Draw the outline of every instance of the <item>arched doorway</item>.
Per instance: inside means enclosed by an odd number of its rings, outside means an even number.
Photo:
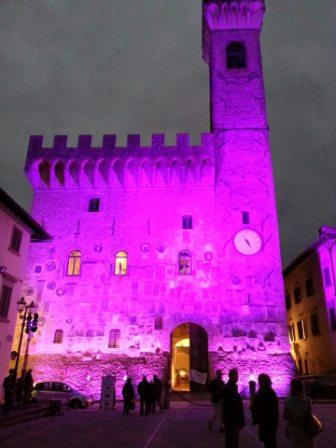
[[[180,391],[187,391],[204,390],[205,388],[208,376],[208,337],[206,332],[199,324],[191,323],[184,323],[176,327],[171,334],[171,382],[173,390]]]

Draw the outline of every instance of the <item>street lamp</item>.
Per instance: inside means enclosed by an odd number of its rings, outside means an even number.
[[[15,371],[15,379],[17,376],[20,356],[23,337],[24,329],[28,335],[26,349],[23,363],[22,370],[26,370],[27,365],[28,361],[29,351],[29,346],[32,335],[37,329],[38,317],[37,310],[39,306],[32,301],[29,305],[25,300],[23,296],[17,303],[17,307],[19,314],[19,316],[22,321],[18,348],[16,360],[14,369]]]

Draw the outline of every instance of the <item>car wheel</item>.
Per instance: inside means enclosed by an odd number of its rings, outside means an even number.
[[[80,400],[74,399],[76,400],[72,400],[69,404],[69,407],[72,409],[78,409],[82,408],[82,404]]]

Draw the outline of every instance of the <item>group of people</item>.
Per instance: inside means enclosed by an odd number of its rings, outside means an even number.
[[[210,383],[209,388],[214,411],[208,426],[211,431],[215,423],[219,419],[220,431],[225,433],[225,448],[239,448],[239,434],[246,424],[242,399],[238,391],[238,369],[230,369],[229,374],[229,379],[226,384],[222,379],[222,372],[218,369],[215,379]],[[250,408],[252,419],[252,425],[259,425],[259,438],[266,448],[277,448],[277,434],[279,419],[279,408],[277,395],[273,389],[270,377],[266,374],[260,374],[258,378],[258,391],[254,382],[250,382]],[[313,437],[307,426],[307,417],[312,414],[312,408],[310,400],[305,396],[302,380],[292,379],[290,389],[290,393],[284,404],[283,418],[287,421],[286,432],[291,448],[314,448]]]
[[[166,397],[163,404],[162,397],[163,387],[162,382],[157,375],[154,375],[153,379],[150,383],[145,375],[144,376],[137,386],[137,390],[140,401],[140,416],[146,416],[155,413],[157,406],[162,413],[164,407],[168,409],[169,405]],[[123,411],[125,415],[129,415],[129,411],[135,408],[135,393],[131,378],[127,378],[127,380],[123,387],[122,392],[124,407]]]
[[[25,371],[23,370],[20,377],[16,379],[16,373],[14,369],[10,369],[8,376],[4,378],[3,385],[4,394],[3,411],[4,414],[8,414],[13,408],[15,404],[18,407],[27,406],[29,403],[31,398],[31,394],[33,387],[33,383],[32,370]]]

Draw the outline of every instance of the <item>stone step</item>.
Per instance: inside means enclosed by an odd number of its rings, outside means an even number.
[[[5,427],[11,426],[23,423],[50,415],[49,405],[45,405],[43,406],[36,406],[30,407],[26,409],[18,409],[14,410],[7,416],[0,416],[0,428]]]

